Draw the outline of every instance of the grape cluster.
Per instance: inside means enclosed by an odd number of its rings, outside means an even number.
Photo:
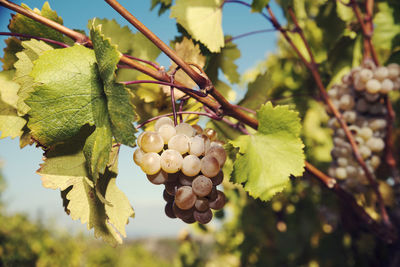
[[[216,188],[223,180],[222,168],[227,156],[222,142],[216,140],[218,134],[212,129],[203,129],[197,125],[192,126],[186,123],[180,123],[176,127],[170,118],[164,117],[157,120],[154,127],[156,131],[147,131],[139,135],[137,142],[139,147],[134,153],[133,157],[134,161],[146,174],[149,181],[155,185],[165,184],[165,189],[162,196],[166,202],[165,211],[166,215],[171,218],[179,218],[188,224],[196,221],[202,224],[208,223],[213,217],[212,209],[217,210],[222,209],[226,201],[224,193]]]
[[[381,156],[385,146],[386,127],[387,125],[386,117],[387,111],[384,101],[384,97],[391,91],[400,89],[400,66],[397,64],[391,64],[386,67],[377,67],[371,62],[366,62],[362,66],[352,69],[350,73],[342,77],[342,83],[333,85],[328,94],[336,108],[342,113],[343,117],[355,139],[361,155],[365,161],[368,167],[373,174],[379,166],[381,162]],[[352,153],[352,149],[345,135],[344,131],[340,126],[336,118],[331,118],[327,124],[334,130],[334,135],[333,139],[334,147],[331,152],[333,160],[328,172],[329,175],[343,181],[343,185],[350,189],[356,190],[368,183],[364,172],[357,162]]]

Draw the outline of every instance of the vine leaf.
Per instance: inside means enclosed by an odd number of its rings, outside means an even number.
[[[19,115],[25,115],[31,108],[24,102],[30,95],[34,90],[34,85],[35,85],[33,77],[30,74],[33,68],[33,62],[39,58],[45,51],[53,50],[53,48],[45,43],[45,42],[32,39],[28,41],[24,41],[21,43],[24,50],[16,54],[18,61],[13,65],[16,69],[15,80],[20,86],[18,93],[19,98],[17,102],[18,112]]]
[[[28,125],[35,140],[45,146],[50,146],[68,139],[77,134],[83,125],[87,124],[94,125],[94,112],[99,111],[107,110],[97,107],[104,104],[103,87],[97,68],[95,56],[93,51],[82,46],[77,45],[73,47],[48,51],[44,53],[35,62],[31,75],[34,79],[35,85],[34,90],[26,101],[31,109],[28,114],[30,117]]]
[[[223,48],[222,48],[221,52],[212,55],[207,68],[207,73],[212,81],[216,81],[218,77],[218,70],[221,69],[224,74],[231,83],[238,83],[240,80],[240,76],[237,65],[235,64],[235,60],[239,58],[241,54],[239,49],[238,49],[236,44],[230,42]]]
[[[15,70],[10,70],[1,72],[0,73],[0,139],[2,138],[9,137],[13,138],[21,136],[23,132],[22,129],[26,123],[26,120],[23,118],[18,116],[17,111],[17,103],[18,97],[17,93],[19,89],[19,85],[12,80],[14,76]]]
[[[15,37],[11,37],[5,40],[6,47],[2,50],[4,51],[4,55],[0,60],[3,64],[3,70],[10,70],[14,68],[14,63],[19,59],[16,57],[16,53],[20,52],[24,49],[21,45],[21,41]]]
[[[161,51],[150,41],[142,34],[139,32],[134,33],[126,26],[123,27],[119,25],[117,21],[114,20],[94,18],[96,19],[89,20],[88,28],[96,27],[94,26],[102,25],[101,29],[101,33],[105,36],[110,38],[112,44],[118,45],[118,50],[122,53],[137,57],[143,59],[153,61],[157,58]]]
[[[93,43],[94,50],[99,70],[104,86],[104,90],[107,100],[107,105],[111,126],[112,132],[115,137],[117,142],[130,146],[135,146],[135,134],[137,131],[133,124],[137,120],[137,116],[134,110],[134,107],[130,99],[129,93],[126,87],[122,84],[116,83],[115,79],[116,77],[115,72],[118,63],[122,55],[117,49],[116,46],[111,44],[110,39],[106,39],[101,32],[101,25],[93,27],[90,32],[91,39]]]
[[[270,96],[271,86],[270,87],[271,79],[270,74],[266,72],[258,75],[254,81],[248,84],[248,89],[245,96],[244,97],[238,104],[245,107],[255,110],[257,110],[261,105],[262,104],[266,102]]]
[[[253,13],[254,12],[262,12],[262,11],[266,6],[267,5],[269,4],[270,0],[253,0],[251,5]]]
[[[183,26],[191,35],[194,39],[199,41],[205,45],[212,52],[220,52],[220,50],[224,45],[224,36],[222,26],[222,8],[223,0],[206,0],[202,1],[192,0],[177,0],[175,4],[171,8],[171,17],[176,18],[177,22]]]
[[[289,110],[288,106],[278,106],[274,108],[270,102],[261,107],[256,114],[259,121],[259,125],[257,133],[253,135],[243,135],[236,139],[230,142],[235,148],[240,148],[235,162],[231,180],[236,183],[240,183],[244,184],[244,188],[252,197],[267,201],[277,193],[282,191],[290,182],[289,175],[299,176],[303,174],[304,168],[304,156],[303,149],[304,145],[299,137],[301,129],[300,119],[297,112]]]
[[[115,182],[115,178],[117,174],[117,153],[111,153],[109,164],[104,174],[101,175],[98,186],[110,205],[106,205],[98,198],[92,178],[86,168],[87,163],[83,154],[82,149],[83,143],[81,138],[75,138],[65,144],[57,145],[45,154],[46,158],[38,172],[41,177],[44,188],[59,189],[64,193],[66,202],[66,210],[74,221],[80,219],[82,223],[87,223],[88,229],[94,228],[94,233],[95,237],[100,238],[112,245],[122,244],[122,237],[126,237],[125,226],[128,222],[129,217],[133,217],[134,213],[133,209],[124,193],[118,189]]]
[[[53,29],[25,16],[20,14],[15,14],[11,19],[8,27],[11,32],[17,33],[34,35],[35,36],[47,38],[61,42],[66,42],[63,34]],[[49,3],[45,2],[41,10],[39,10],[36,8],[32,10],[26,4],[21,4],[21,6],[38,14],[54,21],[60,24],[64,24],[62,18],[58,16],[56,12],[51,9]]]

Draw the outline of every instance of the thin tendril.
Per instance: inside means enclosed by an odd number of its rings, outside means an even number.
[[[57,45],[65,48],[70,47],[70,46],[64,43],[57,41],[51,39],[45,38],[40,37],[27,34],[14,33],[8,32],[0,32],[0,35],[3,36],[11,36],[18,37],[35,39],[43,41]]]

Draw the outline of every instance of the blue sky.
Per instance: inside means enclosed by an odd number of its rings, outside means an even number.
[[[33,218],[41,217],[44,222],[53,222],[70,230],[85,230],[86,226],[77,221],[73,221],[64,213],[59,191],[46,189],[41,186],[40,178],[35,172],[41,163],[42,153],[41,149],[31,146],[20,150],[16,139],[7,138],[0,140],[0,159],[3,163],[3,171],[8,185],[5,196],[9,212],[24,212]],[[118,186],[125,192],[136,212],[136,216],[127,226],[128,238],[148,236],[175,236],[186,224],[167,218],[164,214],[164,202],[162,198],[163,186],[156,186],[148,182],[145,176],[133,162],[132,158],[133,148],[122,147],[120,155],[119,166]],[[122,25],[128,25],[125,20],[103,1],[88,0],[88,1],[77,0],[61,1],[49,0],[50,6],[63,18],[65,26],[75,29],[86,29],[87,21],[94,17],[115,19]],[[158,18],[157,12],[150,12],[150,0],[122,0],[119,2],[131,12],[166,43],[173,39],[177,32],[174,21],[169,18],[169,12]],[[270,29],[271,25],[259,15],[251,13],[249,9],[243,6],[235,4],[224,5],[223,20],[224,33],[233,36],[260,29]],[[235,41],[243,53],[237,63],[241,73],[263,59],[267,53],[274,50],[277,33],[273,32],[246,37]],[[0,31],[7,31],[7,26],[10,16],[8,11],[0,6]],[[28,6],[41,8],[45,1],[23,0]],[[161,65],[168,66],[170,61],[166,56],[161,55],[158,60]],[[0,39],[0,56],[4,47],[3,41]],[[281,12],[277,10],[278,18],[282,19]],[[243,95],[243,89],[236,89],[241,92],[237,95]],[[129,25],[132,31],[136,31],[133,27]]]

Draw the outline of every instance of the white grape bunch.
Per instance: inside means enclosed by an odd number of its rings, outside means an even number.
[[[147,131],[140,134],[137,140],[138,147],[133,154],[133,160],[143,170],[150,182],[157,185],[164,184],[165,188],[162,196],[166,202],[165,211],[166,215],[171,218],[178,218],[187,223],[197,222],[204,224],[210,222],[213,216],[212,210],[221,210],[225,204],[226,198],[222,191],[217,190],[217,186],[223,182],[223,174],[222,170],[227,156],[223,146],[223,142],[217,140],[217,134],[212,128],[203,130],[200,126],[181,123],[176,126],[170,118],[162,117],[156,121],[154,127],[155,131]]]
[[[378,169],[385,146],[386,129],[387,123],[386,119],[387,109],[384,102],[385,96],[392,91],[400,89],[400,66],[397,64],[390,64],[387,66],[376,67],[373,62],[365,62],[362,66],[354,68],[346,75],[342,77],[342,83],[333,85],[328,94],[334,105],[341,113],[358,146],[360,154],[366,163],[372,174]],[[332,158],[332,163],[328,171],[329,175],[338,179],[346,189],[356,191],[362,191],[364,186],[368,184],[366,176],[363,170],[359,165],[353,155],[351,146],[346,137],[344,131],[340,126],[336,118],[332,117],[328,122],[328,126],[334,130],[333,139],[334,147],[331,152]]]

